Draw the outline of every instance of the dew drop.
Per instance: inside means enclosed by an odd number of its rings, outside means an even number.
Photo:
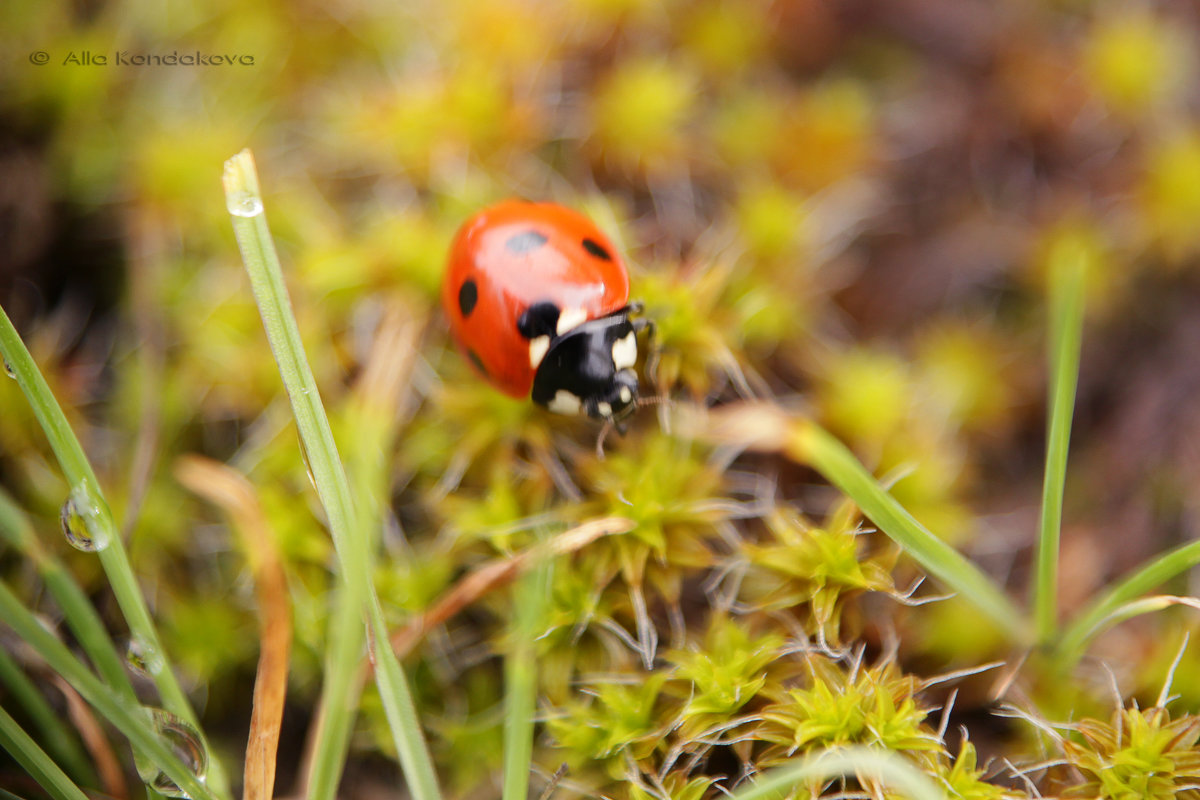
[[[62,529],[69,544],[82,551],[93,552],[102,550],[109,545],[109,528],[102,523],[103,511],[88,488],[86,483],[82,483],[73,489],[61,508],[60,517]]]
[[[15,369],[5,360],[3,362],[3,368],[5,373],[9,377],[15,379],[16,377]]]
[[[146,677],[152,677],[161,673],[164,666],[164,659],[157,649],[138,638],[130,638],[126,648],[126,661],[134,671]]]
[[[207,774],[208,755],[197,731],[190,725],[178,717],[162,709],[147,709],[155,732],[187,769],[203,782]],[[139,776],[150,788],[168,797],[185,798],[189,797],[153,760],[135,750],[134,759]]]
[[[261,199],[256,195],[246,192],[235,192],[227,195],[227,207],[230,214],[241,217],[255,217],[263,212],[263,206]]]

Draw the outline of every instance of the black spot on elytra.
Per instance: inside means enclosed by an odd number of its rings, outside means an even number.
[[[468,279],[461,285],[458,295],[458,302],[460,310],[464,318],[470,315],[477,303],[478,299],[478,291],[476,283],[473,279]]]
[[[543,301],[532,305],[519,316],[517,326],[519,333],[525,338],[530,340],[545,335],[553,338],[556,334],[556,329],[560,311],[557,305]]]
[[[582,242],[583,247],[588,253],[597,258],[607,261],[612,261],[612,257],[608,250],[591,238],[585,238]]]
[[[472,349],[467,349],[467,356],[472,363],[484,377],[488,376],[488,371],[479,355]]]
[[[509,237],[505,242],[506,249],[515,254],[523,254],[531,252],[543,246],[547,241],[547,237],[536,230],[529,229],[515,234]]]

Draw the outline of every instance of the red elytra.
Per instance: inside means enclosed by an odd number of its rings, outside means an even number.
[[[625,309],[629,294],[629,277],[623,262],[607,236],[582,214],[556,204],[509,200],[484,209],[464,223],[453,241],[441,299],[456,343],[477,371],[498,389],[514,397],[529,397],[538,365],[531,360],[531,337],[520,329],[523,314],[539,304],[550,304],[572,318],[572,323],[598,319]]]

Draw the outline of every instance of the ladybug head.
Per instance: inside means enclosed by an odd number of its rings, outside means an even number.
[[[628,416],[634,410],[638,396],[638,380],[633,367],[637,359],[636,325],[629,318],[628,311],[623,309],[619,312],[584,322],[553,338],[536,370],[532,390],[532,399],[552,411],[564,414],[585,413],[593,418],[618,421]]]

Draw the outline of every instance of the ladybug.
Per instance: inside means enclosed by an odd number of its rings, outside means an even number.
[[[498,389],[514,397],[527,397],[556,414],[582,414],[614,424],[633,412],[638,400],[638,382],[634,366],[637,356],[637,333],[650,326],[648,321],[630,318],[641,310],[640,304],[629,304],[629,274],[609,239],[584,215],[556,204],[508,200],[481,210],[462,225],[451,247],[441,298],[455,341],[476,370]]]

